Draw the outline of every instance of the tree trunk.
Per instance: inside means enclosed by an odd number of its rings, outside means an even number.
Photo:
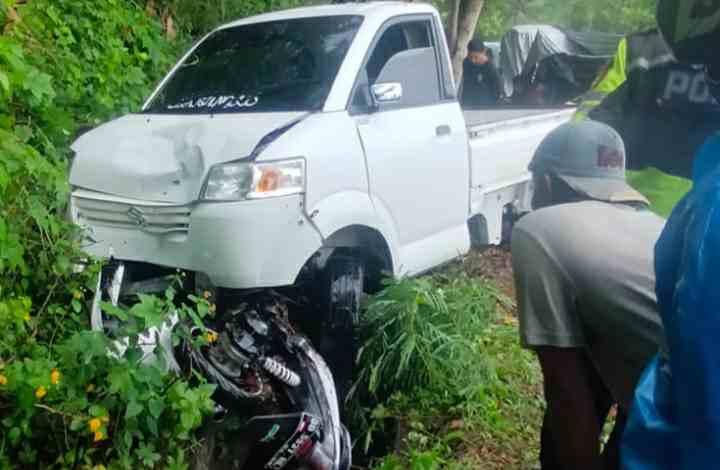
[[[446,32],[447,40],[451,56],[454,56],[457,46],[457,39],[460,10],[462,0],[450,0],[450,11],[448,17],[448,23]]]
[[[463,0],[461,5],[458,23],[456,45],[450,46],[453,51],[453,55],[452,62],[456,83],[460,83],[462,76],[462,64],[467,52],[467,45],[473,36],[477,25],[478,20],[484,5],[484,0]]]

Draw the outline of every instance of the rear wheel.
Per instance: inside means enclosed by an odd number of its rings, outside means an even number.
[[[360,257],[351,253],[338,253],[331,256],[320,275],[315,290],[315,315],[319,316],[320,321],[316,323],[312,336],[317,349],[327,362],[333,374],[341,409],[351,387],[355,371],[355,361],[359,347],[358,332],[361,308],[361,300],[365,285],[364,279],[365,273],[364,263]]]

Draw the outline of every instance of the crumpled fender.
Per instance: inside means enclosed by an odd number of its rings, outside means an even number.
[[[387,210],[376,201],[372,200],[368,194],[360,191],[342,191],[325,198],[307,209],[308,217],[315,226],[325,241],[340,230],[352,226],[364,226],[375,230],[383,237],[389,248],[392,258],[393,266],[399,266],[399,254],[397,233]]]

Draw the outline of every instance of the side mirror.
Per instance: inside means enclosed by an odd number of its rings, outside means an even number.
[[[377,83],[371,87],[371,92],[373,99],[376,104],[395,103],[400,102],[403,96],[403,88],[401,82],[387,82],[385,83]]]

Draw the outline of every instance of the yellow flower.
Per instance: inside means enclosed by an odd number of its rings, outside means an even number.
[[[0,385],[4,386],[5,385],[8,383],[8,380],[6,376],[1,374],[0,375]]]
[[[91,383],[86,386],[86,392],[88,393],[92,393],[95,389],[95,385]]]
[[[41,399],[47,395],[47,391],[45,387],[41,386],[36,389],[35,394],[36,398]]]
[[[94,418],[89,420],[88,425],[90,432],[95,433],[102,427],[102,423],[100,419],[96,418]]]
[[[218,334],[212,331],[208,331],[206,334],[206,338],[209,343],[213,343],[217,341],[218,337]]]
[[[79,291],[74,291],[73,294],[73,298],[77,300],[81,300],[83,298],[83,294]]]
[[[95,433],[94,431],[94,436],[93,441],[95,442],[99,442],[105,439],[107,437],[100,431],[96,431]]]
[[[92,466],[92,470],[106,470],[106,467],[104,465],[100,464],[101,465],[95,465],[93,468]]]
[[[59,369],[53,369],[50,374],[51,380],[52,385],[56,385],[60,382],[61,374],[58,370]]]

